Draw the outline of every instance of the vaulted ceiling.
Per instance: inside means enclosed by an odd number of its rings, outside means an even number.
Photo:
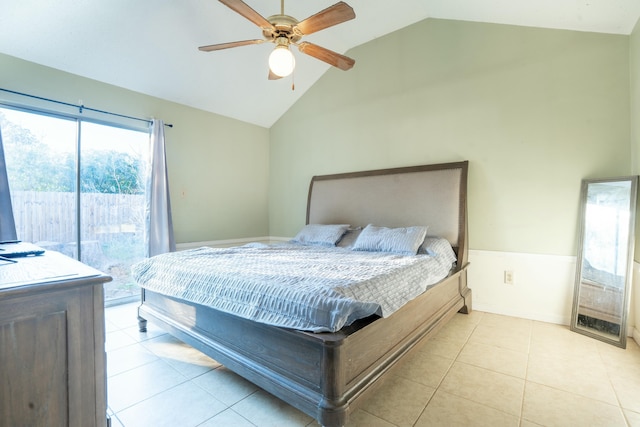
[[[2,0],[0,11],[0,52],[40,64],[132,90],[270,128],[331,66],[292,49],[296,56],[295,91],[291,90],[291,77],[273,81],[267,79],[268,72],[267,59],[274,45],[268,43],[246,46],[207,53],[197,50],[198,46],[241,40],[261,38],[261,31],[249,21],[216,0],[156,0],[152,1],[118,0]],[[307,36],[306,40],[340,53],[426,18],[436,18],[629,35],[640,16],[640,0],[406,0],[398,1],[346,0],[356,13],[355,19]],[[338,0],[286,0],[284,12],[301,20],[333,4]],[[244,0],[264,17],[280,13],[281,2],[277,0]]]

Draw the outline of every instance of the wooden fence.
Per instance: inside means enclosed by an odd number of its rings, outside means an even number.
[[[68,243],[76,241],[76,194],[69,192],[52,192],[14,191],[11,196],[18,237],[23,241],[36,242],[53,242]],[[82,193],[81,198],[81,224],[82,240],[97,240],[104,244],[124,234],[141,235],[144,231],[145,209],[145,196],[95,193]]]

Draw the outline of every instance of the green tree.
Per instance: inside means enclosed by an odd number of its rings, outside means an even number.
[[[8,120],[0,112],[0,129],[2,133],[7,169],[12,191],[73,192],[76,187],[76,154],[53,150],[49,145],[43,142],[28,129],[20,126]],[[82,152],[81,163],[80,185],[82,192],[120,194],[144,194],[144,187],[140,173],[144,167],[143,161],[129,154],[113,150],[88,150]]]
[[[73,191],[73,176],[75,168],[74,162],[69,160],[65,154],[56,152],[34,135],[31,131],[9,121],[0,113],[0,130],[2,134],[8,175],[10,180],[11,189],[19,191]]]
[[[144,191],[139,175],[141,160],[126,153],[109,150],[92,150],[83,153],[81,163],[81,191],[86,192],[122,194],[142,194]]]

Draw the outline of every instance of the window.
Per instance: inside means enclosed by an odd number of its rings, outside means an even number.
[[[113,277],[113,282],[105,284],[105,302],[111,304],[139,297],[139,290],[130,277],[130,266],[146,256],[146,239],[145,190],[146,186],[149,133],[147,129],[131,129],[108,124],[30,111],[0,107],[0,128],[2,132],[8,177],[18,238],[73,257]]]

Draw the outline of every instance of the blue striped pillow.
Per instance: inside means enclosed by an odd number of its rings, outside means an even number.
[[[295,236],[292,242],[310,245],[333,246],[337,243],[350,226],[347,224],[331,224],[327,225],[323,224],[308,224]]]
[[[428,227],[424,226],[418,226],[395,228],[380,227],[369,224],[360,234],[354,245],[353,250],[387,252],[396,253],[406,255],[416,255],[419,248],[426,236]]]

